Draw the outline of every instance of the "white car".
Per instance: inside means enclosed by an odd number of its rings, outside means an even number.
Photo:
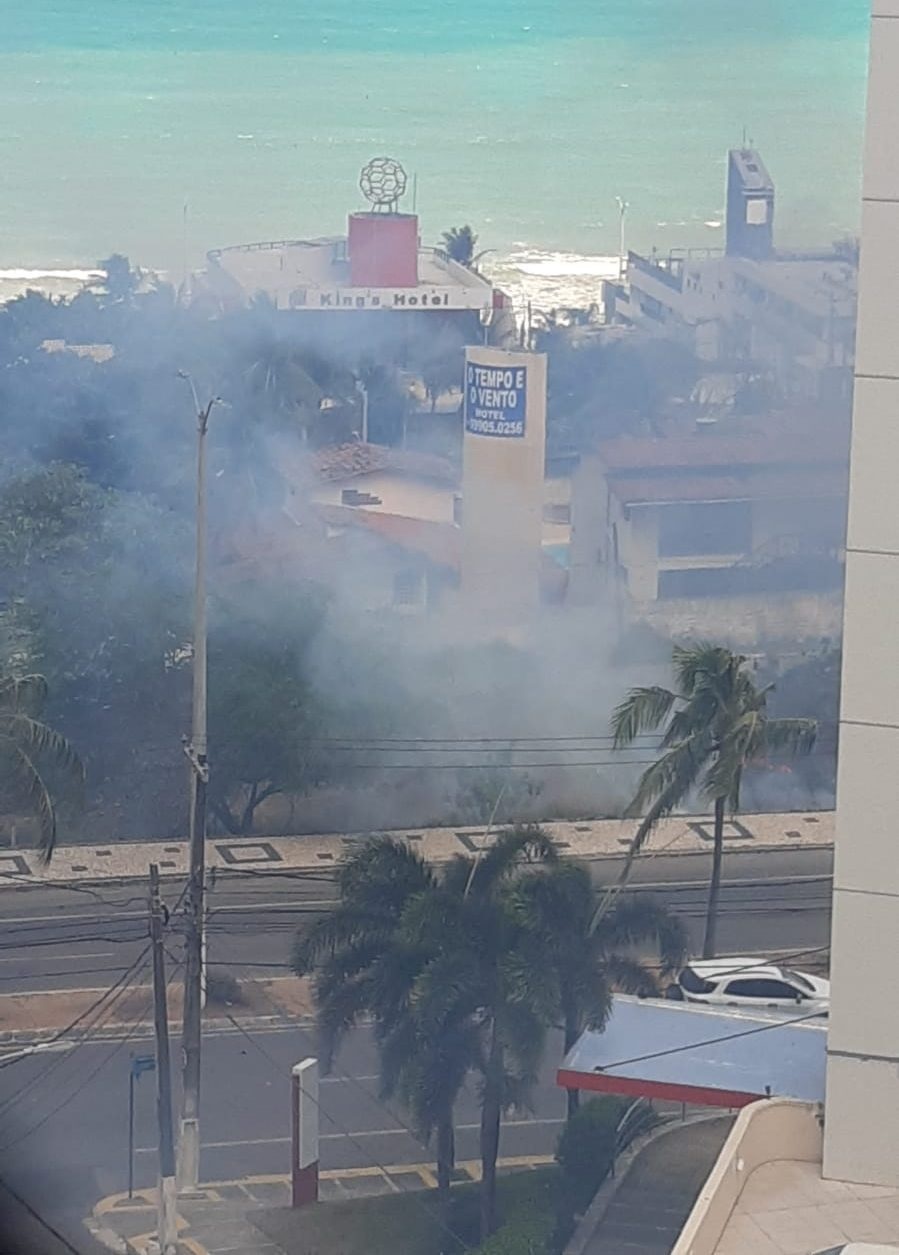
[[[802,1013],[828,1015],[830,992],[829,980],[790,968],[766,964],[758,958],[729,957],[716,959],[691,961],[678,976],[675,996],[689,1002],[720,1006],[785,1010]]]

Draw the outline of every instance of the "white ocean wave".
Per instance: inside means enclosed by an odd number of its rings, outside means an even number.
[[[78,283],[90,282],[103,276],[103,272],[95,269],[88,270],[74,269],[69,270],[55,269],[40,269],[10,268],[0,270],[0,281],[37,281],[43,279],[63,280]]]

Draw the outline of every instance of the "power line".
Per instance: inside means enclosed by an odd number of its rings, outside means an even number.
[[[324,1110],[320,1101],[314,1102],[320,1114],[343,1136],[375,1167],[389,1177],[388,1169],[365,1148],[356,1137],[329,1113]],[[418,1191],[409,1191],[409,1196],[421,1210],[457,1243],[461,1249],[467,1251],[472,1249],[467,1242],[446,1223],[441,1216],[418,1197]],[[283,1070],[280,1065],[230,1013],[226,1012],[225,1016],[232,1024],[276,1070],[279,1076],[283,1078]],[[366,1095],[371,1098],[367,1090]]]
[[[0,1152],[4,1153],[29,1137],[72,1102],[116,1055],[128,1041],[132,1039],[145,1025],[144,1013],[140,1011],[122,1038],[117,1041],[107,1056],[101,1059],[99,1064],[85,1077],[77,1088],[28,1129],[0,1147]],[[167,987],[171,985],[181,964],[177,962],[167,981]]]
[[[598,1070],[605,1073],[638,1063],[715,1045],[779,1028],[795,1025],[814,1019],[821,1019],[823,1013],[817,1012],[782,1020],[773,1020],[769,1023],[753,1026],[752,1028],[704,1040],[667,1048],[603,1065]]]
[[[56,1238],[66,1250],[74,1255],[83,1255],[62,1233],[36,1211],[34,1207],[4,1179],[0,1181],[0,1187],[8,1194],[45,1230]]]
[[[92,1033],[101,1026],[101,1020],[107,1023],[117,1004],[126,992],[129,980],[145,967],[150,947],[149,943],[137,958],[106,991],[68,1025],[48,1039],[47,1045],[60,1041],[91,1016],[96,1017],[86,1028],[75,1044],[75,1049],[89,1041]],[[26,1096],[37,1084],[44,1085],[51,1075],[64,1064],[69,1054],[58,1054],[43,1070],[36,1073],[15,1093],[0,1104],[0,1114],[4,1115]]]

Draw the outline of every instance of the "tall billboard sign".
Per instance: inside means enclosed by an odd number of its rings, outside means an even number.
[[[509,615],[516,620],[539,604],[542,534],[546,393],[546,356],[484,347],[468,347],[464,369],[464,412],[461,592],[465,600],[493,618]]]
[[[479,364],[467,358],[465,366],[465,389],[464,408],[465,430],[475,435],[509,438],[524,438],[526,426],[528,365],[491,366]]]

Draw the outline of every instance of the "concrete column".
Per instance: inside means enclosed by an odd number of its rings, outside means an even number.
[[[874,0],[864,177],[858,327],[848,526],[832,947],[832,1005],[829,1028],[824,1155],[826,1177],[899,1187],[899,999],[895,998],[896,956],[899,952],[899,858],[896,837],[899,820],[899,385],[899,128],[899,0]]]
[[[307,1058],[293,1067],[291,1076],[292,1144],[292,1206],[298,1208],[318,1201],[319,1151],[319,1066],[316,1058]]]

